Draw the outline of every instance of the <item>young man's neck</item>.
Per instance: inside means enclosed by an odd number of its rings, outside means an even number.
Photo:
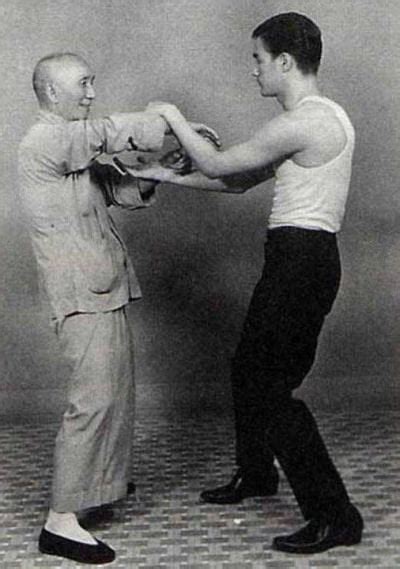
[[[277,100],[286,111],[291,110],[296,107],[303,98],[310,96],[317,96],[321,94],[318,85],[316,75],[302,75],[290,80],[283,91],[277,95]]]

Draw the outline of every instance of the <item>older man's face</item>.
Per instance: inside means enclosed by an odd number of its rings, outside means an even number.
[[[89,114],[91,105],[95,97],[95,93],[93,85],[94,81],[94,75],[92,71],[84,61],[77,58],[71,58],[60,62],[55,71],[53,77],[53,83],[57,99],[57,103],[55,109],[58,114],[67,120],[73,120],[86,119]]]

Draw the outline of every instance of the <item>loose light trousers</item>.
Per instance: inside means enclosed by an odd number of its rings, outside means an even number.
[[[59,512],[73,512],[111,502],[125,497],[130,476],[133,427],[134,393],[132,339],[124,307],[117,310],[103,313],[80,313],[67,317],[59,333],[64,352],[70,371],[68,390],[68,404],[56,440],[51,504],[51,508]]]

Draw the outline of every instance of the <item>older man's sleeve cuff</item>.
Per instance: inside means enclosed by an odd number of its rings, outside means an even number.
[[[148,111],[143,112],[120,114],[115,114],[111,116],[116,129],[122,136],[126,136],[126,145],[123,149],[129,150],[152,151],[158,151],[163,147],[165,133],[167,129],[167,125],[164,119],[158,115]]]
[[[113,204],[130,210],[147,207],[153,204],[155,200],[155,186],[146,190],[140,188],[140,180],[134,180],[130,179],[128,183],[124,184],[123,181],[119,187],[114,189],[113,196]]]

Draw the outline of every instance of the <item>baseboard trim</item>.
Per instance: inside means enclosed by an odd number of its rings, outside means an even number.
[[[296,392],[298,396],[304,398],[312,408],[327,411],[340,411],[386,409],[400,409],[400,387],[397,381],[379,378],[361,378],[337,377],[318,381],[317,377],[312,377]],[[178,386],[161,383],[136,385],[136,416],[140,417],[153,412],[162,417],[178,413],[184,415],[208,413],[229,414],[233,411],[229,385],[225,382],[221,384],[188,383]],[[0,423],[38,421],[51,422],[60,418],[65,408],[66,398],[65,389],[58,388],[29,390],[25,389],[0,390]],[[366,392],[365,385],[376,386],[375,390]],[[318,385],[323,385],[324,389],[318,389]]]

